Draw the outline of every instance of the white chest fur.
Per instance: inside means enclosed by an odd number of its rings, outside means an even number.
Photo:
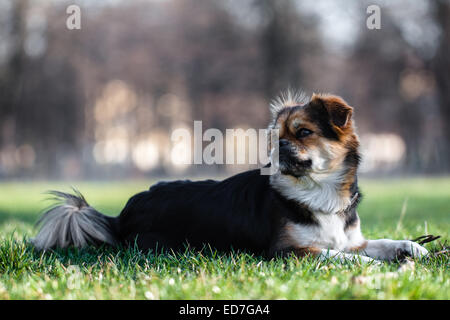
[[[336,214],[331,214],[318,212],[314,214],[315,218],[318,223],[314,225],[308,225],[289,223],[287,230],[289,238],[299,247],[312,247],[328,249],[343,250],[359,246],[364,240],[364,239],[360,232],[359,226],[348,231],[344,230],[345,223],[344,218]]]
[[[314,211],[319,211],[329,213],[335,213],[344,209],[351,203],[349,197],[342,197],[339,193],[339,188],[342,178],[342,172],[337,172],[329,174],[311,174],[300,179],[280,174],[275,174],[270,177],[272,186],[288,199],[304,204]]]

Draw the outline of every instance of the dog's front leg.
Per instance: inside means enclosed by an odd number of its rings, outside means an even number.
[[[299,257],[302,257],[310,255],[315,257],[322,261],[330,260],[343,262],[345,261],[367,263],[380,263],[380,262],[367,256],[351,253],[346,253],[341,251],[330,249],[324,249],[312,247],[308,248],[298,247],[291,247],[279,251],[274,255],[281,256],[288,256],[289,254],[293,254]]]
[[[403,255],[414,257],[422,257],[428,254],[428,250],[413,241],[405,240],[377,239],[379,240],[367,240],[361,251],[364,254],[370,257],[375,259],[386,260],[393,260]]]
[[[342,262],[347,261],[353,262],[372,263],[379,263],[379,261],[367,256],[356,254],[347,253],[340,251],[329,249],[321,249],[320,253],[317,257],[321,260],[329,260],[329,259],[338,261]]]

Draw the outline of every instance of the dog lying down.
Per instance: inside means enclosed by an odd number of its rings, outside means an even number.
[[[343,260],[356,258],[360,261],[392,260],[401,255],[420,257],[429,254],[425,248],[412,241],[383,239],[366,240],[361,233],[357,207],[361,197],[357,182],[357,171],[360,160],[358,138],[355,132],[352,108],[342,98],[331,95],[313,95],[309,100],[290,92],[271,103],[272,119],[268,129],[279,129],[279,169],[274,175],[262,175],[260,170],[245,171],[222,181],[213,180],[161,182],[130,198],[118,217],[105,216],[89,206],[80,193],[71,194],[52,192],[62,202],[46,212],[40,220],[41,229],[32,242],[37,249],[42,250],[72,246],[81,247],[94,244],[125,245],[136,245],[143,251],[159,249],[184,250],[187,243],[193,248],[200,248],[207,244],[221,251],[235,249],[270,257],[294,254],[298,256],[313,255],[321,259],[331,259]]]

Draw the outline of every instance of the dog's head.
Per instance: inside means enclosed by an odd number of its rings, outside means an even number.
[[[358,149],[359,145],[358,139],[354,128],[352,116],[353,110],[341,97],[330,95],[314,94],[309,101],[297,95],[291,94],[273,102],[271,106],[273,120],[268,129],[279,129],[279,167],[282,175],[298,178],[305,176],[315,177],[328,176],[334,173],[344,173],[352,170],[356,171],[359,161]]]

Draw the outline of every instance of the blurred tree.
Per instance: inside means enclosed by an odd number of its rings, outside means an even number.
[[[321,42],[315,31],[317,27],[317,23],[310,17],[303,15],[297,10],[295,2],[287,0],[274,1],[266,0],[257,0],[256,4],[261,13],[262,18],[261,39],[261,50],[265,64],[264,85],[264,91],[266,99],[272,99],[282,91],[289,87],[295,89],[305,87],[304,78],[304,73],[301,69],[301,62],[305,55],[316,51]]]
[[[441,149],[441,155],[440,153],[442,167],[448,171],[450,170],[450,86],[450,1],[446,0],[438,0],[433,2],[434,8],[435,21],[440,29],[440,39],[437,52],[432,63],[432,68],[435,75],[441,115],[442,126],[444,138],[440,143]]]
[[[194,120],[203,120],[203,128],[265,127],[269,116],[268,101],[286,87],[303,88],[309,91],[328,91],[342,95],[357,108],[358,126],[365,132],[393,132],[399,134],[407,144],[406,168],[411,172],[428,172],[448,169],[450,130],[447,124],[449,117],[449,2],[440,0],[429,6],[435,9],[433,19],[442,31],[437,53],[434,57],[426,57],[406,40],[400,21],[383,9],[382,30],[368,31],[365,26],[354,25],[362,30],[353,43],[353,51],[335,52],[334,43],[320,33],[319,20],[296,1],[282,0],[278,1],[260,0],[233,1],[209,0],[133,1],[106,5],[83,1],[81,30],[66,30],[66,2],[36,2],[25,0],[9,0],[8,5],[0,1],[1,14],[8,16],[0,20],[2,39],[0,54],[6,51],[6,59],[0,60],[0,176],[30,175],[48,177],[59,177],[75,171],[77,162],[87,177],[142,175],[133,164],[132,156],[135,145],[153,135],[161,147],[153,172],[164,173],[166,163],[170,162],[167,138],[176,126],[192,127]],[[126,141],[120,163],[98,164],[93,151],[98,144],[118,135]],[[19,166],[6,168],[5,163],[14,165],[23,150],[29,153],[30,147],[35,151],[35,165],[27,171]],[[117,114],[110,117],[115,121],[101,122],[102,113],[114,110]],[[446,136],[437,138],[439,126],[431,125],[437,117],[441,123]],[[112,88],[124,88],[133,99],[126,99]],[[366,6],[358,2],[359,9],[354,11],[364,16]],[[33,29],[36,21],[44,22],[39,30]],[[36,34],[43,41],[34,42]],[[435,102],[439,96],[440,110]],[[98,109],[99,101],[106,105]],[[312,0],[309,7],[317,7]],[[318,8],[319,14],[328,15]]]
[[[14,143],[15,139],[14,128],[16,124],[15,119],[15,113],[16,107],[20,102],[22,95],[22,85],[23,76],[26,61],[24,46],[26,31],[26,17],[28,6],[28,0],[18,0],[12,2],[10,29],[9,35],[4,35],[8,38],[4,40],[9,43],[9,57],[6,58],[6,64],[3,66],[0,79],[0,109],[1,119],[0,123],[1,135],[0,146]]]
[[[388,10],[383,10],[382,29],[375,31],[368,31],[362,32],[356,44],[353,53],[348,62],[351,67],[350,77],[344,82],[352,101],[358,108],[359,126],[364,128],[365,132],[393,132],[398,134],[404,139],[406,146],[406,153],[401,171],[408,173],[421,173],[441,172],[447,165],[443,161],[447,153],[440,143],[436,143],[436,139],[440,140],[438,131],[441,124],[434,107],[433,94],[434,79],[430,74],[429,59],[420,52],[420,48],[412,46],[406,39],[400,27],[401,21],[396,20]],[[445,67],[445,62],[438,61],[440,76],[436,75],[436,80],[442,91],[448,84],[438,78],[448,76]],[[433,126],[429,126],[431,121],[439,121]]]
[[[80,134],[83,130],[82,94],[77,88],[77,72],[73,66],[72,45],[70,37],[59,37],[61,26],[56,24],[50,24],[48,28],[43,31],[42,37],[45,41],[45,54],[34,55],[33,48],[29,43],[27,50],[27,41],[31,42],[32,25],[26,22],[30,19],[30,3],[26,0],[12,1],[12,12],[10,34],[9,38],[10,48],[9,56],[4,67],[2,86],[2,101],[0,105],[2,117],[1,124],[3,145],[9,145],[9,152],[16,163],[9,173],[18,176],[27,174],[20,165],[20,160],[17,151],[21,145],[32,146],[36,159],[37,165],[33,171],[42,173],[46,176],[60,176],[60,171],[59,165],[65,156],[78,153]],[[58,15],[54,20],[63,22],[64,16]],[[51,14],[42,10],[42,15]],[[50,21],[46,16],[42,18]]]

